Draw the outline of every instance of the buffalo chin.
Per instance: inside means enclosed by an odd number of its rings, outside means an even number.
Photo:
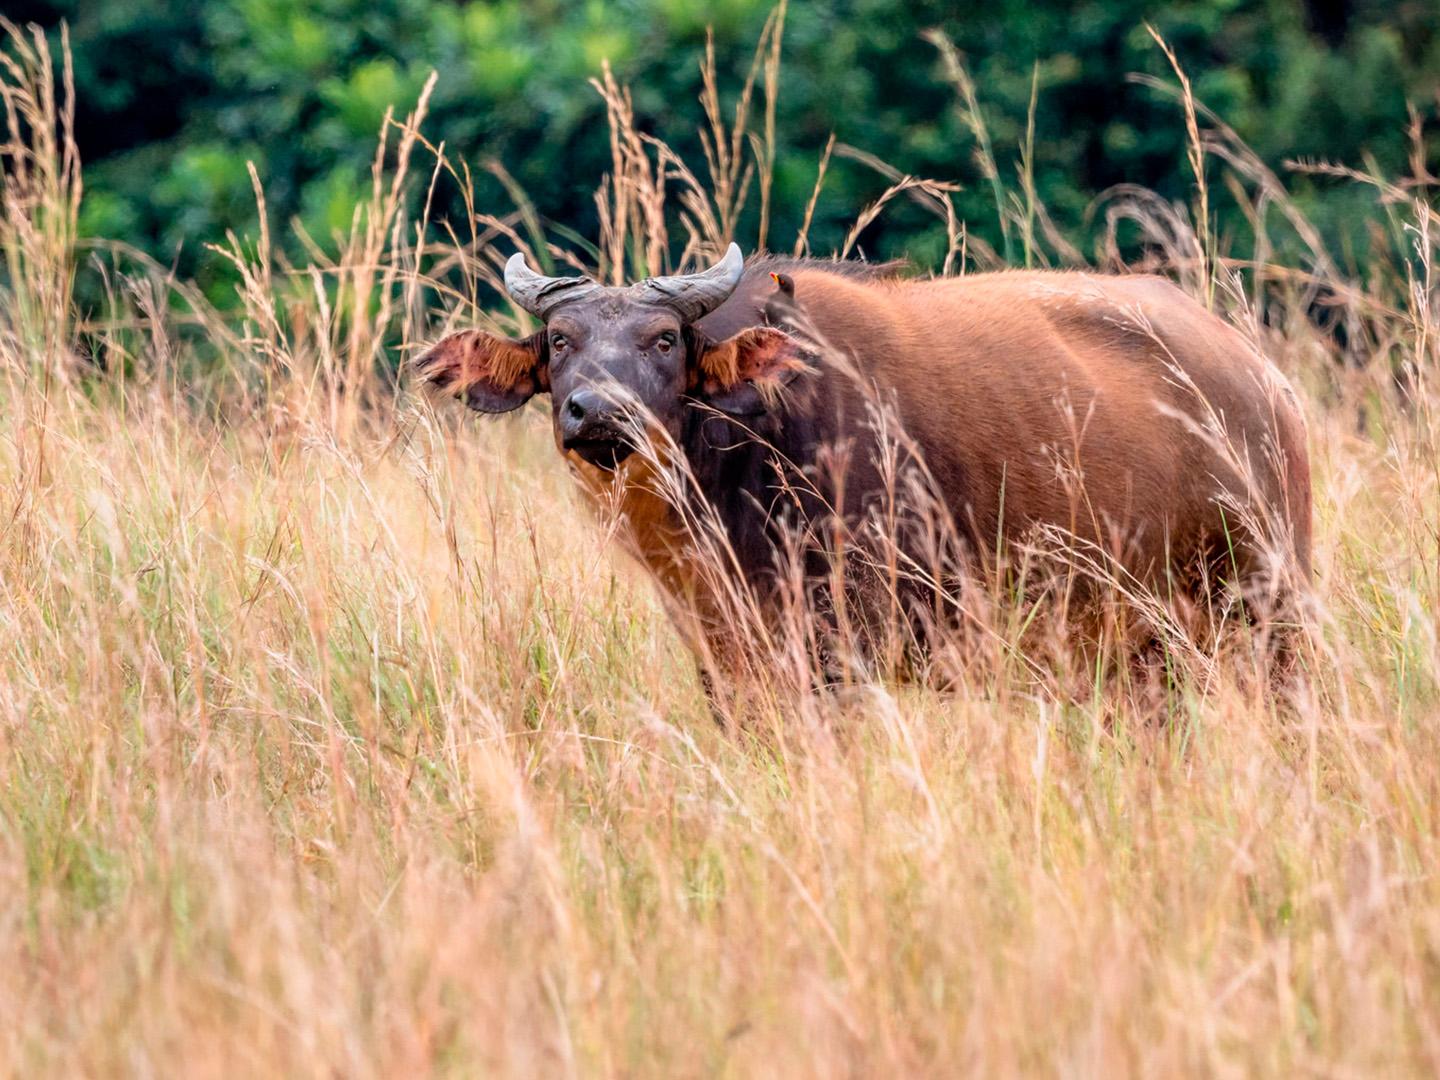
[[[634,448],[626,442],[606,440],[577,440],[567,445],[566,449],[573,452],[588,464],[606,470],[612,470],[630,456]]]

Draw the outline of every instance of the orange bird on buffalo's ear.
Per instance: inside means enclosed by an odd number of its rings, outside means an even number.
[[[769,276],[775,284],[776,288],[764,305],[763,315],[765,324],[793,331],[799,327],[801,310],[795,294],[795,285],[793,277],[781,272],[771,272]]]

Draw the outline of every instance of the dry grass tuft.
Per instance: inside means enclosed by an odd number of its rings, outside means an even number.
[[[602,79],[616,138],[599,268],[549,238],[522,196],[510,214],[475,208],[468,237],[412,217],[406,191],[469,176],[419,133],[425,106],[385,128],[371,195],[339,249],[290,266],[267,234],[225,245],[242,278],[238,317],[207,310],[187,285],[111,245],[83,264],[74,238],[79,166],[42,40],[8,27],[0,294],[0,843],[0,1063],[19,1073],[795,1075],[1050,1071],[1091,1074],[1433,1074],[1440,1066],[1440,820],[1440,472],[1437,468],[1435,222],[1427,186],[1369,176],[1405,244],[1381,284],[1343,281],[1316,241],[1307,266],[1229,260],[1199,216],[1114,192],[1112,210],[1149,228],[1154,258],[1249,331],[1301,388],[1311,420],[1318,499],[1314,633],[1294,700],[1270,698],[1244,641],[1188,642],[1157,724],[1140,691],[1035,630],[1027,592],[980,581],[968,635],[937,651],[952,692],[861,679],[842,694],[795,694],[814,653],[803,641],[744,706],[747,727],[729,735],[712,724],[691,664],[649,586],[577,508],[538,418],[473,425],[391,387],[385,361],[459,324],[523,325],[492,290],[504,250],[615,275],[700,261],[735,234],[749,180],[774,164],[772,120],[753,144],[747,103],[727,126],[711,78],[708,188],[662,143],[634,131],[623,87]],[[1262,232],[1274,211],[1312,240],[1282,186],[1187,97],[1186,123]],[[984,136],[981,163],[1010,237],[1038,245],[1047,221],[1029,183],[1012,199]],[[1320,296],[1344,303],[1352,362],[1305,316]],[[775,17],[744,92],[772,97],[783,18]],[[91,266],[111,298],[104,317],[73,310],[75,267]],[[946,55],[980,137],[980,108],[954,52]],[[925,485],[897,465],[897,490],[920,500]],[[944,185],[909,181],[944,213]],[[725,579],[721,537],[709,565]]]

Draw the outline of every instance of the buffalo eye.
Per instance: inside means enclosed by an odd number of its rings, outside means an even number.
[[[550,340],[550,346],[553,351],[562,351],[568,346],[568,340],[562,333],[551,333]]]
[[[660,353],[667,354],[672,350],[676,343],[676,338],[674,334],[667,331],[658,338],[655,346]]]

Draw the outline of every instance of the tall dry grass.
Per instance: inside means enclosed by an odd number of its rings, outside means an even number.
[[[1139,221],[1154,259],[1254,335],[1304,393],[1318,483],[1313,640],[1301,689],[1280,703],[1233,663],[1172,686],[1161,724],[1122,681],[1084,680],[1064,651],[1029,653],[1026,603],[998,595],[955,693],[864,680],[847,694],[762,697],[739,733],[713,725],[692,666],[648,586],[577,507],[537,415],[477,425],[391,389],[383,360],[461,321],[523,326],[493,288],[504,251],[621,276],[704,259],[735,233],[739,205],[774,158],[772,127],[710,109],[710,187],[664,145],[633,130],[623,87],[601,80],[616,131],[598,266],[548,237],[533,208],[474,208],[463,233],[432,223],[404,193],[469,176],[422,136],[423,106],[384,129],[373,192],[349,234],[294,266],[268,235],[218,241],[240,271],[239,316],[209,310],[190,287],[115,244],[78,246],[73,223],[79,184],[65,80],[57,93],[42,40],[8,28],[0,315],[0,635],[0,1059],[7,1073],[801,1075],[1044,1071],[1074,1074],[1432,1074],[1440,1065],[1440,886],[1436,880],[1440,739],[1435,224],[1427,186],[1367,175],[1394,246],[1386,275],[1347,282],[1316,239],[1304,264],[1231,260],[1192,213],[1131,190],[1111,193],[1110,221]],[[1198,168],[1246,201],[1259,237],[1280,226],[1313,238],[1279,180],[1191,101]],[[1035,265],[1076,262],[1022,179],[1012,189],[982,138],[1006,231]],[[1354,327],[1347,364],[1308,315],[1317,303],[1339,304]],[[71,304],[73,274],[93,273],[109,298],[99,314]],[[896,177],[897,190],[946,217],[944,185]],[[983,267],[989,255],[956,228],[955,272]],[[778,18],[758,61],[778,66]],[[977,98],[960,101],[983,132]]]

